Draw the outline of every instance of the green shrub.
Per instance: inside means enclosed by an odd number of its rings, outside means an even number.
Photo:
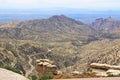
[[[48,75],[40,77],[40,79],[38,80],[44,80],[53,79],[54,75],[52,74],[48,74]]]
[[[108,77],[120,77],[120,74],[118,75],[109,74]]]
[[[37,80],[37,77],[34,75],[32,75],[31,78],[31,80]]]
[[[6,65],[1,68],[3,68],[14,72],[19,74],[23,74],[20,72],[21,71],[17,69],[8,65]]]

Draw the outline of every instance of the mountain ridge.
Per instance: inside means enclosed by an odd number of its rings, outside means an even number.
[[[96,34],[89,26],[79,21],[77,21],[71,18],[69,18],[63,15],[59,15],[61,16],[53,16],[47,19],[40,19],[24,21],[16,22],[4,24],[0,26],[1,28],[0,27],[1,36],[0,36],[1,38],[5,38],[1,35],[3,35],[6,37],[9,37],[17,39],[17,38],[20,39],[32,39],[45,41],[46,40],[50,40],[54,41],[53,38],[58,41],[61,41],[61,39],[66,40],[64,39],[70,40],[71,35],[74,35],[73,41],[75,37],[75,40],[78,39],[84,40],[86,38],[87,41],[87,38],[91,38],[92,35]],[[8,25],[7,29],[6,26],[6,25]],[[78,34],[79,36],[79,37],[77,36]],[[4,27],[5,24],[5,29]],[[11,27],[13,28],[10,28]]]
[[[118,20],[114,18],[112,18],[111,16],[104,19],[105,18],[99,18],[95,20],[96,21],[92,23],[91,27],[97,30],[102,31],[106,31],[111,30],[115,28],[120,26],[120,20]]]

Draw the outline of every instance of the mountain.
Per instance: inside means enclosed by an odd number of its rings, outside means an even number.
[[[73,65],[80,59],[79,56],[76,56],[78,48],[77,47],[88,43],[92,41],[97,40],[97,32],[93,29],[87,25],[79,21],[77,21],[71,18],[69,18],[63,15],[58,16],[58,14],[47,19],[39,19],[24,21],[14,21],[3,24],[0,25],[0,67],[4,67],[6,64],[15,68],[19,70],[23,73],[23,75],[27,74],[27,73],[30,69],[30,58],[32,61],[31,65],[32,63],[35,67],[34,63],[35,65],[34,61],[37,59],[44,59],[46,58],[55,61],[56,65],[57,63],[57,68],[60,69]]]
[[[0,25],[0,67],[2,67],[6,66],[6,64],[15,68],[21,71],[24,76],[27,72],[31,71],[31,65],[35,66],[35,60],[38,59],[49,59],[55,62],[57,66],[57,69],[63,70],[65,72],[78,70],[79,71],[88,71],[89,69],[89,64],[93,62],[103,63],[119,65],[120,58],[118,54],[119,54],[120,47],[119,42],[120,44],[120,39],[115,38],[119,38],[119,34],[120,30],[119,25],[119,20],[116,20],[110,17],[106,19],[101,18],[96,20],[92,25],[91,27],[81,22],[67,17],[63,15],[58,16],[58,14],[47,19],[39,19],[23,21],[16,21],[10,22],[3,24]],[[32,74],[28,74],[29,76],[30,75],[34,74],[35,70],[35,68],[32,72]]]
[[[110,39],[120,38],[120,20],[115,19],[111,17],[109,17],[105,19],[101,18],[96,19],[95,22],[92,23],[91,27],[98,31],[100,31],[100,33],[104,33],[101,35],[106,38],[112,38]]]
[[[0,25],[0,38],[4,38],[24,40],[32,40],[49,41],[59,41],[76,40],[85,41],[90,40],[94,38],[93,35],[96,35],[95,31],[92,29],[87,25],[79,21],[77,21],[73,19],[67,17],[63,15],[57,16],[58,15],[54,16],[53,16],[47,19],[40,19],[24,21],[16,21]]]
[[[111,17],[109,17],[105,19],[101,18],[96,19],[95,22],[92,23],[92,28],[93,28],[100,31],[106,31],[114,29],[120,27],[120,20],[117,20]]]

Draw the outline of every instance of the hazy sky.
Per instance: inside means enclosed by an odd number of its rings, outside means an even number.
[[[51,8],[55,9],[58,8],[73,8],[88,9],[93,9],[100,10],[98,9],[109,10],[119,10],[120,8],[120,0],[0,0],[0,9],[36,9],[47,8]]]

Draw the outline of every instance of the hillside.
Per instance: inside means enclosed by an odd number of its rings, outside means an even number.
[[[78,52],[80,53],[76,55],[80,57],[80,59],[77,63],[76,62],[74,66],[68,67],[68,69],[65,69],[69,71],[70,70],[71,70],[75,71],[73,70],[84,71],[89,71],[89,65],[92,63],[99,63],[115,65],[120,65],[120,54],[119,56],[120,52],[120,39],[111,40],[107,39],[102,40],[94,41],[88,44],[81,47],[80,46]]]
[[[23,40],[32,40],[49,41],[61,41],[65,42],[64,41],[76,40],[85,41],[94,39],[96,38],[92,36],[96,34],[94,30],[93,30],[87,25],[86,25],[83,23],[67,17],[63,15],[59,15],[61,16],[53,16],[47,19],[40,19],[25,21],[16,21],[4,24],[3,23],[0,27],[0,38],[5,38]]]
[[[120,20],[114,19],[116,18],[109,17],[104,19],[103,18],[99,18],[95,20],[96,21],[92,23],[91,27],[98,31],[101,31],[99,32],[103,34],[101,35],[105,38],[113,39],[118,38],[120,38]]]

